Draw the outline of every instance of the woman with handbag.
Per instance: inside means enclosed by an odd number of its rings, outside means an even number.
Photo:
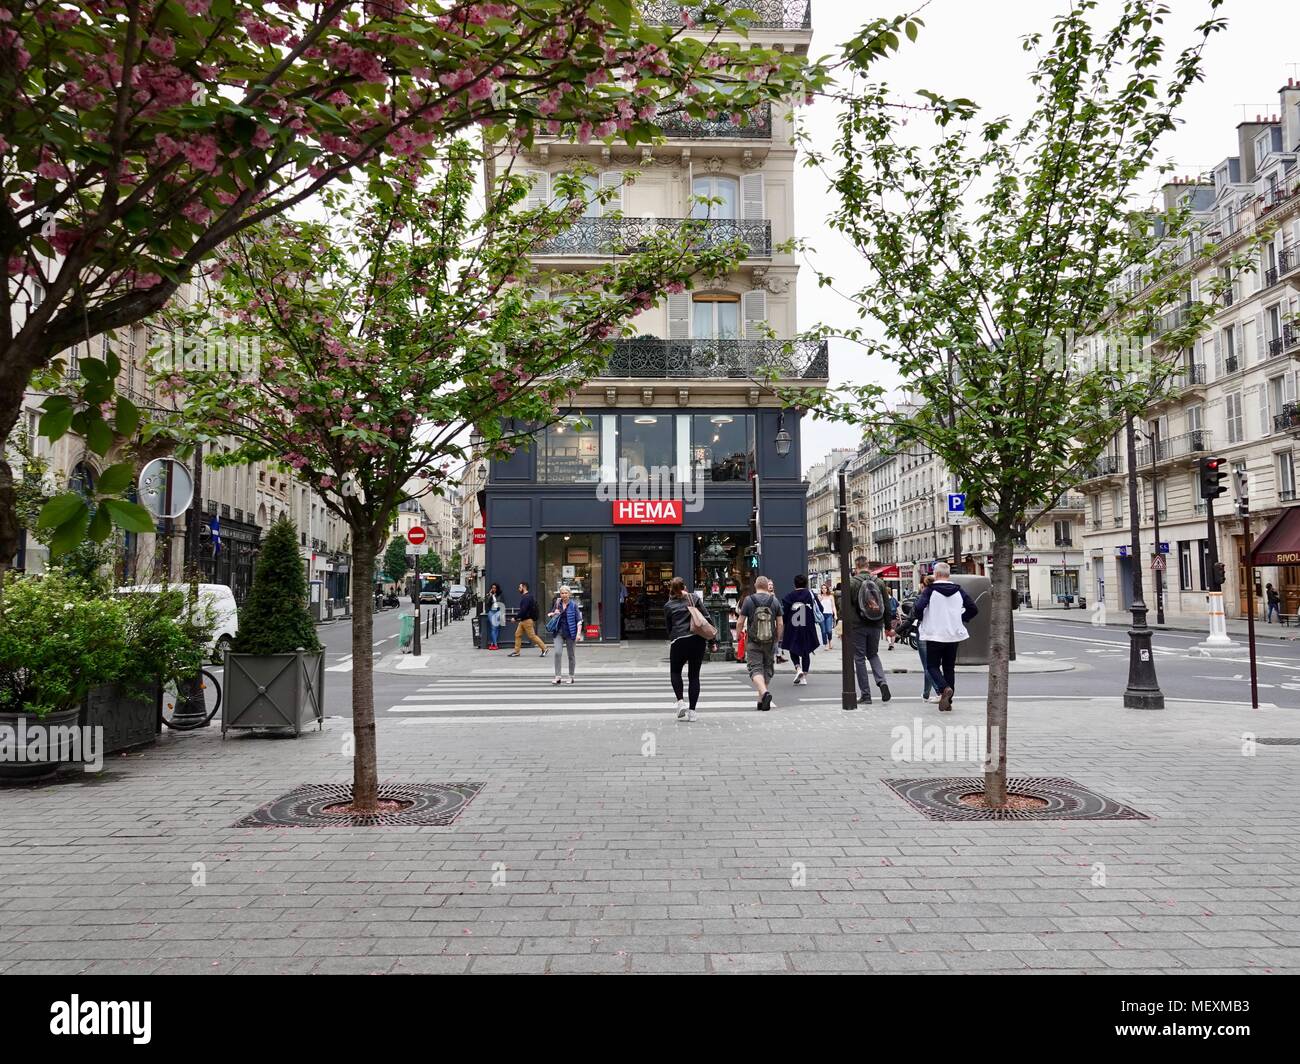
[[[808,588],[808,580],[806,574],[797,574],[794,578],[795,587],[783,600],[784,615],[788,620],[784,627],[782,644],[789,653],[796,669],[794,685],[806,685],[811,663],[811,655],[821,646],[822,613],[819,601]]]
[[[563,584],[548,616],[547,631],[554,636],[555,644],[553,656],[555,665],[554,685],[561,684],[561,643],[567,647],[568,667],[569,672],[568,683],[573,684],[576,670],[575,651],[576,643],[582,622],[582,612],[576,601],[572,600],[571,588]]]
[[[822,614],[821,633],[823,646],[828,650],[833,648],[832,640],[836,623],[837,611],[837,601],[836,596],[832,591],[829,581],[823,583],[820,594],[818,598]]]
[[[489,632],[489,650],[499,650],[498,641],[500,629],[504,620],[504,606],[500,584],[493,582],[490,587],[485,598],[484,607],[488,618]]]
[[[664,607],[666,625],[670,641],[670,679],[676,700],[676,719],[691,722],[697,721],[697,704],[700,692],[700,671],[708,640],[715,638],[718,633],[703,611],[703,602],[698,593],[687,593],[683,578],[674,577],[670,583],[669,595]],[[683,682],[681,673],[683,665],[688,665],[688,685],[689,703],[683,696]]]

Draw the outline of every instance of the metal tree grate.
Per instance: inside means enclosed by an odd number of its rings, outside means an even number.
[[[265,804],[235,823],[234,827],[355,827],[448,826],[454,822],[483,787],[484,782],[432,784],[380,783],[378,790],[379,800],[411,803],[403,809],[369,815],[326,813],[326,807],[351,801],[352,796],[351,784],[307,784]]]
[[[1294,737],[1270,737],[1266,738],[1256,738],[1255,743],[1263,745],[1286,746],[1300,746],[1300,738]]]
[[[896,779],[882,781],[906,802],[932,820],[968,821],[1043,820],[1119,820],[1150,819],[1147,815],[1064,778],[1010,778],[1007,785],[1010,793],[1041,799],[1048,803],[1044,808],[997,810],[966,806],[959,801],[963,796],[984,790],[984,777],[947,777],[924,779]]]

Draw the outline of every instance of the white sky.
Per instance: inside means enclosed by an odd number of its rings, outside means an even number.
[[[1026,80],[1034,57],[1021,49],[1021,36],[1039,30],[1048,39],[1053,17],[1068,6],[1068,0],[932,0],[921,16],[926,24],[915,43],[904,42],[897,56],[881,63],[875,73],[903,100],[921,89],[974,100],[986,114],[1022,118],[1034,106],[1033,86]],[[1180,114],[1182,125],[1160,143],[1160,157],[1175,162],[1174,174],[1190,176],[1208,171],[1225,157],[1237,154],[1235,126],[1245,118],[1278,113],[1278,89],[1292,77],[1300,81],[1300,5],[1290,0],[1228,0],[1219,13],[1228,19],[1229,29],[1212,37],[1205,58],[1206,79],[1191,90]],[[819,268],[840,280],[860,275],[863,264],[843,239],[824,226],[832,201],[820,172],[799,166],[796,177],[796,231],[817,248]],[[833,52],[871,17],[907,11],[906,1],[886,6],[837,0],[813,0],[812,56]],[[846,327],[856,322],[856,314],[839,296],[818,287],[810,269],[802,269],[798,289],[799,326],[806,329],[819,321]],[[855,345],[831,343],[831,382],[875,380],[896,387],[899,378],[884,362],[864,356]],[[808,419],[803,425],[802,456],[805,470],[833,447],[857,447],[858,435],[846,426]],[[1176,53],[1192,40],[1192,29],[1208,16],[1206,0],[1167,0],[1172,12],[1165,25],[1168,51]],[[829,147],[835,135],[834,105],[820,100],[801,114],[816,142]],[[1122,5],[1117,0],[1104,0],[1097,24],[1105,26]]]

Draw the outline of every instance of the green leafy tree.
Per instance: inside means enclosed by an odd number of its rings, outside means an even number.
[[[530,183],[506,170],[479,206],[480,152],[457,141],[435,161],[416,163],[380,193],[328,194],[329,222],[269,225],[229,244],[212,305],[193,314],[225,316],[234,328],[261,337],[263,370],[256,378],[196,370],[168,380],[187,394],[178,431],[188,439],[234,439],[236,447],[214,460],[219,464],[273,460],[284,461],[349,528],[353,555],[353,601],[366,601],[375,560],[413,480],[426,492],[446,493],[470,455],[464,441],[476,427],[484,440],[474,460],[506,456],[555,419],[574,387],[603,370],[614,338],[631,333],[631,318],[654,304],[662,292],[728,273],[748,252],[737,240],[714,241],[706,220],[694,218],[617,250],[625,253],[579,274],[551,274],[550,285],[563,299],[542,298],[526,285],[534,252],[566,229],[587,209],[586,187],[577,173],[557,179],[557,200],[527,207]],[[358,611],[353,624],[354,807],[372,810],[377,794],[370,612]],[[602,189],[596,195],[607,203],[614,190]]]
[[[820,73],[792,52],[754,46],[744,38],[745,12],[717,2],[696,10],[696,29],[624,0],[327,0],[311,5],[262,0],[153,0],[16,3],[0,3],[0,181],[0,253],[8,281],[0,290],[0,439],[9,436],[34,373],[64,370],[62,353],[81,343],[81,385],[47,400],[41,431],[53,439],[75,430],[95,453],[105,455],[113,436],[134,437],[141,412],[124,396],[113,400],[117,358],[87,359],[91,339],[156,314],[227,239],[306,202],[333,183],[362,178],[383,190],[392,171],[465,130],[481,128],[492,142],[509,137],[528,147],[538,133],[644,144],[655,136],[657,112],[736,113],[819,83]],[[149,531],[143,510],[118,498],[91,515],[85,501],[61,495],[46,506],[56,551],[87,534],[102,542],[108,521],[136,532]],[[18,548],[11,470],[0,458],[0,570],[7,566]],[[99,491],[109,498],[123,489],[108,482]]]
[[[430,572],[441,575],[444,571],[443,562],[439,554],[430,552],[425,559],[424,564],[428,567],[424,570]]]
[[[393,538],[389,543],[383,558],[383,571],[386,579],[392,582],[400,582],[404,577],[408,569],[407,543],[403,537],[399,536]]]
[[[232,652],[259,655],[291,653],[299,649],[316,654],[321,648],[314,624],[308,608],[308,588],[295,525],[286,517],[282,517],[272,524],[261,546],[251,588],[239,616],[239,629],[232,647]],[[354,601],[369,601],[365,596],[356,600],[354,588]]]
[[[883,84],[859,82],[845,102],[832,151],[810,150],[808,162],[825,170],[837,194],[830,225],[850,240],[864,259],[863,280],[840,290],[867,326],[816,333],[844,338],[896,367],[917,405],[903,414],[889,411],[880,386],[861,382],[827,393],[815,404],[819,411],[898,445],[922,442],[959,475],[970,510],[992,530],[992,634],[987,703],[990,762],[986,767],[986,802],[1005,805],[1011,568],[1017,532],[1040,518],[1124,424],[1165,386],[1171,364],[1164,358],[1190,346],[1214,310],[1215,285],[1191,302],[1187,267],[1200,253],[1186,203],[1153,213],[1136,198],[1156,159],[1156,146],[1202,71],[1204,45],[1224,24],[1213,0],[1189,47],[1170,57],[1163,34],[1165,7],[1154,0],[1127,0],[1110,29],[1097,32],[1095,0],[1078,0],[1054,22],[1050,38],[1031,34],[1024,45],[1036,58],[1030,81],[1038,97],[1030,115],[1018,126],[1009,118],[981,119],[974,103],[923,93],[922,108],[898,109]],[[919,112],[934,121],[928,137],[899,127]],[[1157,335],[1148,348],[1132,334]],[[1174,302],[1182,306],[1172,319],[1162,316]]]
[[[449,565],[449,571],[452,578],[458,583],[462,575],[462,561],[459,549],[453,552]]]

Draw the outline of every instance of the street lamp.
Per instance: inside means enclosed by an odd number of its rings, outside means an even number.
[[[779,413],[778,426],[778,430],[775,439],[776,452],[778,456],[783,458],[788,456],[791,450],[793,440],[792,435],[784,428],[784,409]]]
[[[1154,552],[1153,558],[1160,555],[1160,514],[1157,471],[1157,465],[1159,445],[1159,421],[1152,421],[1150,425],[1151,431],[1147,435],[1135,429],[1135,436],[1146,440],[1151,445],[1151,484],[1152,488]],[[1156,568],[1154,572],[1156,603],[1156,624],[1165,624],[1163,585],[1163,570]]]
[[[1128,683],[1124,695],[1124,707],[1138,709],[1164,709],[1164,698],[1157,681],[1152,646],[1152,633],[1146,622],[1147,610],[1142,593],[1138,481],[1136,458],[1136,434],[1133,416],[1129,414],[1126,419],[1128,490],[1130,514],[1130,549],[1132,556],[1132,605],[1133,623],[1129,631],[1130,651]]]

